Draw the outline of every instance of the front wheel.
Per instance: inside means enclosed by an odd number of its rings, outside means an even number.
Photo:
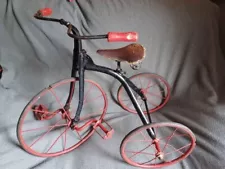
[[[27,105],[20,116],[17,127],[17,137],[23,149],[33,155],[41,157],[52,157],[61,155],[69,152],[78,147],[90,138],[94,134],[96,126],[94,122],[101,122],[105,115],[108,104],[106,95],[102,88],[96,83],[90,80],[85,79],[84,88],[84,102],[79,122],[76,127],[77,128],[71,126],[71,121],[74,117],[76,112],[79,99],[79,82],[73,78],[62,80],[54,84],[43,90],[32,99]],[[71,82],[75,84],[74,93],[69,108],[65,107],[69,94]]]
[[[120,147],[120,152],[123,159],[129,164],[137,167],[146,168],[158,168],[167,166],[172,165],[179,162],[189,156],[193,150],[196,144],[196,140],[195,136],[190,129],[183,125],[178,123],[168,122],[164,122],[160,123],[153,123],[148,125],[144,125],[137,128],[131,131],[123,140]],[[153,129],[155,133],[156,139],[151,139],[146,130],[150,128]]]

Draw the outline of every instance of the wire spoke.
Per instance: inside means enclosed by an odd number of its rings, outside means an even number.
[[[92,84],[88,90],[84,97],[84,102],[85,102],[90,91],[94,85]]]
[[[64,107],[61,103],[59,99],[56,94],[52,88],[49,89],[50,91],[53,95],[58,103],[65,113],[68,119],[70,119],[70,117],[67,112],[68,111],[65,111]]]
[[[86,99],[84,102],[84,104],[88,104],[86,103],[91,102],[97,100],[99,97],[104,96],[102,94],[92,99],[87,101]]]
[[[55,127],[61,120],[61,119],[57,121],[55,125],[54,125],[46,132],[36,140],[28,147],[31,147],[35,144],[40,140],[51,131],[52,131],[53,127],[54,129]]]
[[[143,87],[140,76],[137,78],[139,79],[141,88]]]
[[[169,144],[167,145],[171,147],[176,151],[174,151],[170,152],[163,155],[168,155],[174,153],[174,152],[178,152],[183,155],[185,154],[179,150],[181,150],[191,145],[191,143],[189,144],[178,149],[177,149],[173,146]]]
[[[147,85],[146,90],[149,88],[150,88],[151,83],[151,79],[150,79]]]
[[[169,137],[166,142],[166,143],[163,148],[162,151],[163,153],[165,149],[169,142],[172,138],[177,130],[177,127]]]
[[[154,158],[146,162],[140,164],[142,165],[147,163],[151,163],[153,161],[157,159],[157,157]]]
[[[148,148],[152,146],[154,144],[152,143],[146,147],[138,152],[134,153],[131,157],[128,158],[132,158],[138,154],[144,151]]]
[[[61,127],[68,126],[68,124],[59,124],[61,125],[56,125],[43,127],[35,128],[21,131],[24,132],[28,132],[33,131],[40,130],[48,128],[57,127]]]
[[[69,128],[68,126],[57,138],[50,147],[47,151],[46,153],[48,153],[56,143],[59,139],[62,135],[63,137],[63,135]]]
[[[165,99],[166,98],[161,96],[161,95],[150,92],[145,92],[150,96],[155,96],[161,99]]]
[[[137,153],[139,154],[143,154],[148,155],[155,156],[155,154],[144,152],[139,152]],[[136,154],[137,152],[133,151],[129,151],[127,150],[124,152],[133,153],[131,154]]]

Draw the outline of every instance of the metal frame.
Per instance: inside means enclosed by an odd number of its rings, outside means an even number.
[[[0,80],[2,78],[3,70],[2,66],[0,64]]]
[[[85,36],[81,36],[77,28],[68,22],[62,19],[48,18],[42,16],[34,15],[37,19],[50,21],[57,22],[67,27],[68,31],[67,33],[70,37],[74,38],[73,61],[71,75],[72,78],[76,78],[79,82],[79,100],[78,105],[75,116],[72,120],[71,126],[73,126],[80,121],[80,116],[83,105],[84,93],[84,75],[86,70],[99,72],[106,74],[115,78],[120,82],[126,91],[134,106],[143,124],[146,125],[152,123],[150,115],[151,114],[147,113],[148,119],[146,117],[136,99],[133,92],[134,91],[140,96],[145,103],[146,110],[148,112],[148,108],[146,98],[139,88],[136,87],[127,77],[123,75],[122,70],[120,67],[120,62],[117,62],[117,69],[111,69],[107,67],[96,65],[86,51],[82,48],[82,44],[81,40],[98,39],[102,39],[107,38],[107,35],[99,35]],[[71,82],[70,87],[69,95],[65,107],[64,105],[65,110],[69,110],[70,105],[74,92],[75,82]],[[152,139],[155,139],[155,134],[153,129],[146,129]]]

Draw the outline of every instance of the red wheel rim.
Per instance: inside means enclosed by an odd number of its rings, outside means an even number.
[[[121,155],[124,160],[129,164],[137,167],[146,168],[158,168],[167,166],[172,165],[179,162],[183,160],[189,156],[193,150],[196,144],[196,139],[194,135],[191,130],[186,127],[182,125],[177,123],[164,122],[162,123],[155,123],[139,127],[132,131],[126,136],[122,142],[120,149]],[[146,128],[154,128],[156,135],[156,141],[158,141],[158,146],[161,147],[161,152],[157,152],[156,147],[154,143],[146,133]],[[164,137],[160,129],[161,127],[168,128],[167,131],[173,131]],[[135,151],[131,149],[135,147],[135,148],[139,147],[141,150]],[[184,146],[179,146],[184,143],[188,142],[190,143]],[[136,137],[139,133],[141,139],[136,139]],[[180,154],[182,155],[176,156],[172,153]],[[163,160],[159,160],[160,154]],[[169,159],[173,157],[174,155],[176,159]],[[169,128],[174,128],[173,130],[169,130]],[[140,162],[137,162],[136,159],[140,160]],[[184,136],[181,140],[180,136]],[[176,141],[172,140],[176,137]],[[128,146],[129,143],[132,146]],[[163,142],[164,138],[166,141]],[[174,145],[170,144],[174,143]],[[167,132],[162,132],[165,133]]]
[[[61,87],[59,90],[58,87],[68,84],[68,88],[66,88],[67,94],[66,92],[65,98],[69,97],[68,96],[69,90],[68,90],[71,82],[75,82],[74,78],[62,80],[58,82],[43,90],[32,99],[25,108],[20,117],[17,127],[17,136],[22,148],[26,150],[27,152],[36,156],[45,157],[52,157],[61,155],[69,152],[80,146],[83,143],[92,135],[93,135],[96,127],[96,125],[93,125],[92,128],[87,128],[82,135],[81,132],[83,131],[78,131],[72,130],[69,126],[70,120],[72,116],[74,117],[76,111],[76,107],[72,108],[74,110],[71,110],[72,113],[70,117],[66,114],[68,118],[64,119],[62,118],[62,114],[57,114],[51,119],[55,122],[49,126],[45,127],[48,131],[41,135],[39,135],[38,139],[34,139],[33,141],[30,141],[31,144],[26,143],[26,138],[22,135],[31,132],[36,132],[45,128],[41,126],[37,128],[35,124],[39,124],[43,121],[45,123],[50,123],[50,120],[34,121],[24,121],[30,111],[31,113],[33,105],[39,101],[39,99],[47,93],[52,93],[57,102],[62,105],[60,98],[56,96],[57,92],[61,92]],[[81,117],[81,124],[77,125],[82,125],[91,119],[95,119],[100,122],[104,117],[107,109],[108,103],[105,92],[103,90],[98,84],[90,80],[85,80],[85,86],[89,86],[84,94],[84,106],[82,110]],[[44,137],[49,135],[46,139],[48,143],[48,147],[43,145],[44,144],[40,142],[38,148],[48,150],[43,152],[39,152],[32,147],[37,143],[42,141]],[[59,127],[63,127],[63,131],[59,134],[54,136],[50,135],[52,131],[54,135],[55,130],[57,131]],[[95,102],[97,111],[89,113],[84,110],[93,110],[93,104]],[[80,83],[76,83],[74,95],[74,99],[79,88],[76,87]],[[77,103],[75,98],[70,104],[77,106],[78,102]],[[75,138],[74,140],[76,134],[78,138],[78,142],[74,144]],[[102,97],[100,103],[96,103],[96,100],[100,99],[100,95]],[[25,131],[26,123],[30,128],[30,125],[32,129],[26,129]],[[55,149],[62,147],[61,152]],[[102,104],[102,108],[96,106]],[[60,121],[64,122],[62,124],[58,123]],[[73,140],[68,138],[73,137]],[[53,119],[57,117],[60,119]],[[62,142],[58,143],[60,139]],[[88,108],[92,106],[92,109]],[[84,114],[82,117],[82,113]],[[62,107],[59,108],[63,109]],[[56,146],[61,145],[58,147]],[[53,152],[51,151],[56,150]],[[53,103],[50,104],[53,105]]]
[[[166,80],[160,76],[156,74],[147,73],[143,73],[135,75],[129,78],[137,87],[143,88],[145,92],[144,93],[148,100],[149,113],[152,113],[160,109],[169,101],[170,95],[170,87]],[[133,107],[131,102],[122,85],[119,89],[117,95],[117,97],[118,101],[122,108],[132,113],[137,113],[135,108]],[[153,87],[157,86],[156,84],[151,85],[151,83],[155,83],[156,82],[151,82],[152,79],[157,80],[157,83],[160,83],[160,86],[158,86],[158,91],[150,91],[152,86]],[[142,109],[145,114],[147,113],[142,100],[138,96],[138,101]],[[143,83],[143,78],[145,82],[146,79],[149,79],[149,81],[150,82],[146,83],[146,87]],[[159,90],[164,93],[165,96],[161,96],[162,94],[163,93],[159,94]],[[138,83],[137,80],[142,81],[142,83]],[[122,97],[126,96],[127,98],[125,99]],[[157,100],[156,103],[155,102],[154,104],[155,100]],[[131,106],[130,108],[128,105],[128,104]],[[163,92],[162,90],[161,88],[163,88]]]

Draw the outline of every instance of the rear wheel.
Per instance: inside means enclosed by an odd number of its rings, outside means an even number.
[[[141,126],[135,129],[128,134],[123,140],[121,144],[120,151],[122,158],[129,164],[137,167],[146,168],[159,168],[175,164],[186,158],[190,155],[194,148],[196,144],[196,140],[195,136],[190,129],[183,125],[178,123],[166,122],[160,123],[154,123],[147,125]],[[154,130],[156,139],[151,139],[146,130],[150,128]]]
[[[148,73],[140,73],[129,78],[138,88],[142,89],[142,91],[146,97],[148,105],[149,113],[152,113],[162,108],[168,101],[170,97],[170,87],[166,80],[162,77],[156,74]],[[121,85],[118,90],[117,97],[119,103],[121,107],[128,111],[132,113],[137,113],[130,99],[123,86]],[[142,109],[145,114],[147,113],[144,102],[143,101],[140,96],[135,93],[136,97],[137,100]]]

